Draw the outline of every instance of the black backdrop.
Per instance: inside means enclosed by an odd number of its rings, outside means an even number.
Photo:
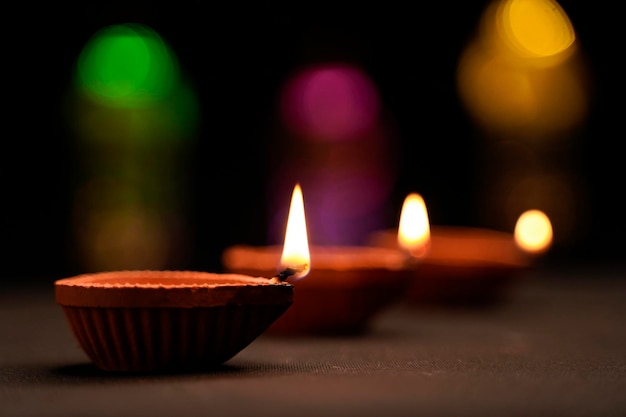
[[[201,122],[197,135],[197,148],[188,164],[191,182],[187,216],[192,225],[191,246],[183,268],[219,270],[221,249],[236,242],[265,243],[267,150],[277,87],[295,66],[342,51],[362,64],[376,82],[388,111],[393,114],[397,136],[406,150],[418,150],[433,157],[422,160],[418,169],[410,169],[401,158],[392,207],[398,209],[405,194],[415,189],[437,204],[431,221],[443,224],[473,224],[473,216],[461,207],[473,206],[477,186],[471,174],[476,144],[466,139],[472,127],[458,100],[453,80],[456,61],[487,2],[483,1],[423,2],[416,6],[381,4],[359,9],[340,8],[338,4],[306,3],[294,9],[257,10],[198,2],[141,3],[132,1],[82,4],[16,5],[5,16],[2,28],[3,115],[3,142],[0,175],[2,194],[3,280],[37,278],[52,279],[81,271],[72,258],[71,216],[73,155],[62,104],[75,59],[91,35],[105,25],[135,21],[151,26],[172,45],[200,100]],[[621,149],[624,89],[619,64],[624,36],[617,22],[617,12],[590,1],[562,1],[562,5],[572,19],[595,80],[590,116],[581,131],[577,167],[589,200],[588,213],[580,223],[581,237],[574,243],[554,248],[549,259],[600,262],[621,260],[623,249],[622,183],[624,179]],[[442,135],[453,141],[454,147],[437,140]],[[244,146],[228,137],[247,138]],[[430,137],[416,143],[415,137]]]

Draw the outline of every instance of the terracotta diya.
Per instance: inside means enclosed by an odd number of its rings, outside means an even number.
[[[303,251],[309,253],[311,267],[306,276],[294,274],[286,280],[296,287],[297,294],[294,298],[294,304],[287,312],[270,325],[268,332],[275,334],[353,334],[365,332],[379,312],[404,297],[411,286],[413,276],[405,269],[414,259],[406,251],[395,248],[364,246],[309,246],[305,238],[305,247]],[[236,245],[226,249],[222,255],[223,266],[228,272],[258,275],[274,274],[277,268],[284,269],[286,264],[281,256],[281,249],[277,246],[260,246]],[[282,254],[292,245],[288,243],[293,237],[293,229],[300,229],[300,235],[306,236],[306,226],[303,207],[299,222],[292,221],[293,200]],[[407,248],[418,250],[423,244],[423,236],[414,232],[420,227],[403,228],[403,241]],[[293,258],[289,264],[308,263],[309,259],[301,262]],[[424,212],[415,217],[425,223]]]
[[[491,230],[467,227],[431,226],[430,247],[411,273],[414,277],[413,284],[407,293],[407,301],[420,302],[480,303],[494,299],[516,279],[529,265],[529,259],[515,246],[512,234]],[[371,244],[383,247],[397,247],[394,237],[394,230],[378,232],[372,235]]]
[[[483,228],[456,226],[430,226],[430,243],[413,270],[413,283],[407,294],[407,301],[425,303],[451,303],[482,304],[497,301],[532,265],[537,255],[545,252],[550,246],[552,239],[552,229],[548,218],[541,211],[529,210],[520,216],[515,228],[515,233],[511,233]],[[395,230],[391,229],[374,233],[369,242],[375,246],[390,248],[398,247]]]
[[[364,332],[377,314],[386,307],[404,296],[409,287],[411,277],[403,270],[407,255],[394,249],[367,247],[359,247],[311,246],[310,251],[311,269],[309,275],[302,279],[290,278],[286,280],[296,288],[293,306],[269,326],[268,333],[275,334],[354,334]],[[281,257],[281,248],[277,246],[260,246],[234,245],[225,250],[222,257],[224,268],[229,272],[245,274],[260,275],[275,274]]]
[[[70,327],[80,346],[97,367],[107,371],[146,372],[207,369],[219,365],[233,357],[252,342],[292,305],[294,292],[291,284],[272,279],[234,274],[223,274],[189,271],[116,271],[87,274],[61,279],[55,282],[56,302],[62,307]]]

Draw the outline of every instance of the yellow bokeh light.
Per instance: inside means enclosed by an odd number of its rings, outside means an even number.
[[[501,22],[502,34],[516,52],[523,56],[546,57],[556,55],[566,50],[574,43],[575,33],[572,25],[567,15],[557,2],[550,0],[507,0],[503,5],[500,16]]]
[[[478,36],[469,42],[460,56],[457,71],[458,88],[460,97],[471,116],[491,134],[522,137],[537,140],[548,137],[562,137],[584,121],[589,109],[588,104],[589,87],[585,62],[579,53],[573,26],[564,10],[554,0],[499,0],[492,2],[482,15]]]

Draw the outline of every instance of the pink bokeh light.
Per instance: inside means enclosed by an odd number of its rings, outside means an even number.
[[[377,123],[380,110],[380,102],[377,90],[370,78],[358,68],[344,63],[322,64],[308,68],[296,74],[286,83],[281,96],[281,115],[286,126],[294,133],[310,140],[329,141],[344,141],[353,140],[357,138]]]

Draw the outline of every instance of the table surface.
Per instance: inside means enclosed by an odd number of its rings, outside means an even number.
[[[605,266],[584,268],[535,268],[514,285],[503,303],[490,306],[427,306],[401,302],[387,308],[374,318],[368,331],[360,335],[325,337],[301,336],[281,337],[263,334],[223,366],[211,372],[159,375],[112,375],[94,368],[73,337],[60,308],[54,301],[53,284],[0,288],[0,416],[124,416],[221,415],[290,416],[294,415],[427,416],[626,416],[626,267]]]

